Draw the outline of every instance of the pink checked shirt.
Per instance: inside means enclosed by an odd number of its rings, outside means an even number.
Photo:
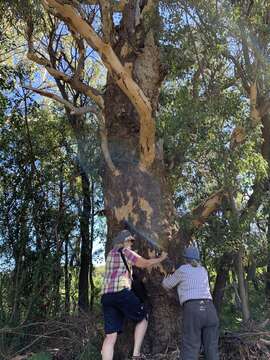
[[[126,288],[131,289],[131,280],[129,274],[121,257],[121,255],[117,248],[113,248],[109,253],[107,257],[106,262],[104,281],[101,293],[103,294],[108,293],[117,292],[122,290]],[[135,265],[137,260],[140,256],[135,252],[127,248],[123,248],[122,252],[125,257],[128,264],[131,270],[132,265]]]

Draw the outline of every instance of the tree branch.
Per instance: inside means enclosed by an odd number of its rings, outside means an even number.
[[[104,39],[106,43],[111,43],[111,40],[113,36],[113,30],[112,13],[112,9],[110,1],[106,0],[101,0],[98,2],[100,2],[102,17],[102,27],[103,31]]]
[[[120,171],[115,167],[111,158],[109,150],[107,134],[107,130],[105,124],[105,120],[100,111],[99,114],[99,122],[100,128],[101,146],[104,158],[109,168],[114,176],[118,176],[120,175]]]
[[[243,88],[248,95],[250,92],[250,85],[245,73],[242,67],[238,61],[229,51],[225,50],[223,53],[223,54],[227,59],[232,61],[241,80]]]
[[[104,108],[104,102],[102,94],[98,92],[99,91],[83,83],[78,79],[75,77],[70,77],[68,76],[64,73],[58,70],[57,70],[53,67],[48,59],[38,56],[33,52],[29,51],[27,55],[28,59],[40,65],[44,66],[50,75],[59,80],[61,80],[69,84],[75,89],[89,97],[102,109]]]
[[[79,38],[74,34],[72,34],[73,37],[77,45],[79,53],[79,59],[78,59],[76,71],[75,70],[74,77],[78,80],[79,80],[83,72],[85,63],[85,51],[84,40],[80,38]]]
[[[217,210],[220,206],[224,197],[226,197],[229,195],[223,190],[225,189],[220,189],[205,200],[198,206],[194,209],[192,211],[192,223],[194,227],[198,228],[202,226],[210,215],[212,213]]]
[[[46,91],[42,89],[35,88],[30,86],[22,86],[26,89],[32,91],[41,95],[45,97],[50,98],[55,101],[60,103],[65,106],[65,107],[71,111],[75,111],[76,109],[76,108],[73,104],[59,96],[53,93]]]
[[[121,12],[123,11],[125,6],[128,2],[128,0],[121,0],[117,1],[111,1],[112,5],[111,5],[113,12]],[[90,5],[95,5],[99,4],[99,1],[97,0],[85,0],[85,4],[86,3]]]
[[[144,7],[141,13],[140,17],[141,19],[148,13],[152,11],[155,6],[157,6],[158,2],[158,0],[148,0],[146,5]]]
[[[50,11],[56,12],[58,17],[62,19],[70,28],[73,31],[80,34],[93,49],[97,51],[100,55],[104,64],[115,82],[131,101],[139,115],[140,121],[140,141],[141,165],[144,167],[149,167],[155,159],[155,124],[152,115],[152,107],[150,102],[141,89],[133,79],[128,71],[122,64],[110,45],[105,43],[101,39],[87,22],[83,19],[75,8],[69,4],[64,4],[56,0],[44,0],[43,2],[45,7]]]
[[[261,123],[261,116],[260,112],[257,108],[257,83],[255,80],[250,86],[250,114],[252,122],[252,123],[254,127],[260,123]]]
[[[115,177],[116,176],[120,175],[119,170],[114,165],[110,155],[107,138],[107,134],[105,126],[105,121],[101,110],[100,110],[95,106],[75,107],[72,103],[53,93],[40,89],[35,88],[28,86],[24,86],[24,88],[35,92],[41,95],[49,98],[62,104],[69,110],[71,115],[82,115],[88,113],[92,113],[96,116],[99,121],[99,125],[101,140],[101,147],[103,152],[104,158],[109,168]]]

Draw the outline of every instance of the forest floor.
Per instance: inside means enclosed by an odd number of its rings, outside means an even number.
[[[100,318],[85,316],[79,317],[70,317],[60,320],[54,320],[29,324],[21,327],[0,329],[0,334],[4,342],[1,344],[0,359],[7,360],[100,360],[100,352],[103,336],[102,322]],[[223,334],[220,339],[220,360],[270,360],[270,332],[258,329],[249,329],[249,330]],[[149,360],[181,360],[179,349],[172,352],[164,354],[158,354],[148,357]],[[18,334],[22,334],[21,346],[14,349],[14,337],[18,342]],[[202,354],[200,360],[205,359]]]

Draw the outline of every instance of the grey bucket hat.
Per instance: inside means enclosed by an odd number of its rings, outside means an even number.
[[[131,233],[127,230],[122,230],[122,231],[118,233],[118,234],[113,240],[113,246],[114,246],[122,244],[130,238],[133,238],[131,239],[135,240]]]
[[[190,247],[185,248],[184,251],[183,256],[188,259],[193,259],[199,261],[200,261],[200,256],[199,251],[197,247],[190,246]]]

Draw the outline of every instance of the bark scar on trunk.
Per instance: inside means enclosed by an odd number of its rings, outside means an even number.
[[[151,224],[152,214],[153,216],[153,210],[150,204],[147,200],[143,198],[139,198],[139,205],[142,211],[145,212],[146,216],[146,224],[149,225]]]
[[[134,224],[137,224],[139,220],[139,219],[138,215],[133,212],[134,206],[134,199],[130,192],[127,192],[127,194],[128,198],[129,198],[127,203],[119,207],[116,207],[113,209],[115,217],[119,223],[120,222],[123,221],[122,220],[130,218]]]

